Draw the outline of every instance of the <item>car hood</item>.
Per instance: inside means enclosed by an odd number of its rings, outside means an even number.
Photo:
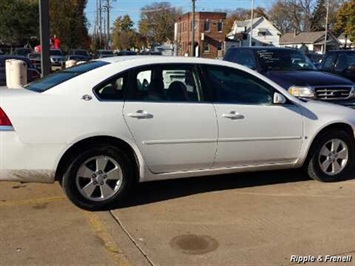
[[[269,71],[264,74],[266,76],[281,86],[286,89],[293,85],[300,86],[319,86],[340,85],[351,85],[355,84],[351,81],[333,74],[328,73],[319,71]]]

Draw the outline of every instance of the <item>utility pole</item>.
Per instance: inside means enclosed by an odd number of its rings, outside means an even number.
[[[106,32],[107,30],[107,36],[106,49],[110,49],[110,11],[111,7],[110,2],[111,2],[110,0],[106,0],[106,3],[104,7],[106,12],[107,12],[107,19],[106,23],[107,27]]]
[[[325,34],[324,45],[324,49],[323,54],[325,54],[327,50],[327,46],[328,32],[328,25],[329,9],[329,0],[325,0],[327,1],[326,4],[326,14],[325,29]]]
[[[102,48],[101,46],[102,44],[102,0],[99,0],[99,47]]]
[[[41,76],[43,77],[47,76],[50,72],[50,55],[49,51],[50,47],[49,39],[49,4],[48,0],[39,0],[39,6],[40,28],[40,32],[41,54]]]
[[[110,2],[111,1],[107,0],[107,49],[110,49]]]
[[[191,50],[191,56],[193,57],[195,53],[194,54],[195,50],[195,4],[196,0],[192,0],[192,33]]]
[[[250,30],[249,43],[250,48],[252,45],[252,38],[253,26],[254,10],[254,0],[250,0],[252,1],[251,8],[251,23]]]

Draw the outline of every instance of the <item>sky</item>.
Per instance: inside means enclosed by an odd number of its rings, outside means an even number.
[[[123,16],[128,14],[135,24],[134,25],[135,28],[138,28],[138,22],[140,19],[140,9],[150,4],[157,2],[170,2],[172,7],[182,8],[184,14],[185,13],[192,11],[192,0],[173,0],[175,1],[164,0],[111,0],[112,9],[110,13],[110,25],[112,25],[115,19],[119,16]],[[242,8],[251,9],[252,0],[196,0],[195,2],[196,8],[196,12],[202,11],[208,12],[230,10],[234,10],[238,8]],[[88,0],[86,11],[86,15],[90,23],[89,32],[93,32],[95,23],[96,9],[96,0]],[[254,0],[254,7],[260,6],[269,9],[274,1],[275,0]],[[106,2],[106,0],[102,0],[102,2]],[[106,16],[106,12],[102,15]]]

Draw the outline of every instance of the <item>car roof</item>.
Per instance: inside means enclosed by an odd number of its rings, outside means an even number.
[[[122,56],[117,56],[97,59],[93,61],[101,61],[113,64],[118,63],[124,61],[130,61],[133,63],[139,63],[141,62],[145,64],[147,61],[153,63],[160,63],[164,64],[171,63],[185,63],[208,64],[212,64],[221,63],[224,65],[234,65],[236,64],[225,61],[215,59],[211,59],[196,57],[174,56],[149,55],[131,55],[127,56],[126,55]]]
[[[287,50],[292,51],[296,51],[298,50],[294,48],[282,47],[265,46],[253,46],[249,47],[232,47],[228,49],[243,49],[260,50],[280,50],[282,51]]]
[[[328,54],[333,53],[348,53],[352,54],[355,53],[355,51],[353,50],[332,50],[327,52]]]

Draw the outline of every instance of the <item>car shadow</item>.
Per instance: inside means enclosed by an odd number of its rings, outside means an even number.
[[[117,205],[117,208],[124,208],[153,203],[187,196],[196,194],[235,189],[239,189],[247,187],[253,187],[277,184],[297,182],[309,180],[309,178],[300,170],[280,170],[278,171],[274,171],[220,175],[199,177],[180,179],[148,182],[138,184],[131,195]]]

